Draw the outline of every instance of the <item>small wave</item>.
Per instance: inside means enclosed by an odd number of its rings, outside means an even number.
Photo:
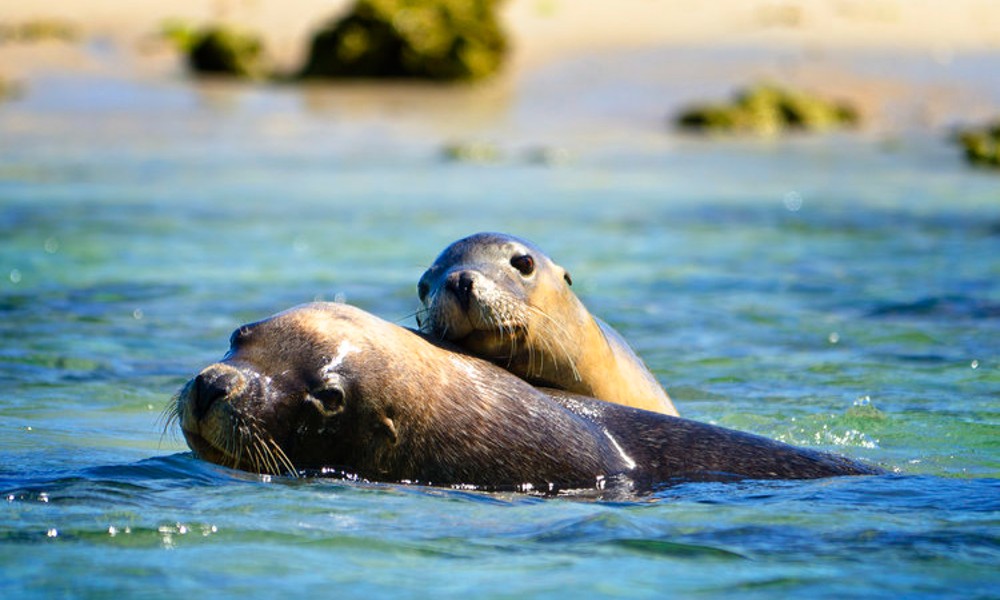
[[[887,303],[881,304],[867,312],[867,316],[877,318],[941,318],[964,319],[987,319],[1000,318],[1000,304],[963,295],[946,295],[922,298],[911,302]]]
[[[144,506],[148,494],[170,489],[184,489],[248,479],[260,481],[258,476],[231,470],[195,459],[191,453],[179,453],[172,455],[152,458],[125,465],[105,465],[51,475],[16,478],[6,478],[0,481],[0,495],[9,502],[19,501],[70,504],[110,503],[118,506],[122,504]]]
[[[749,558],[733,551],[706,545],[684,543],[655,539],[625,539],[612,540],[606,544],[641,554],[677,558],[714,559],[735,559],[745,560]]]

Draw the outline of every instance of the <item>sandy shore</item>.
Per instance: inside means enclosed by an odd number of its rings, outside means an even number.
[[[504,20],[515,45],[510,70],[530,68],[569,54],[613,48],[664,45],[790,45],[820,51],[855,48],[918,51],[944,56],[969,50],[1000,49],[1000,3],[995,0],[711,0],[695,3],[659,0],[508,0],[503,7]],[[0,24],[15,24],[37,19],[59,19],[69,23],[86,39],[108,40],[121,49],[151,58],[168,50],[156,44],[156,33],[167,19],[181,19],[195,24],[222,20],[262,32],[277,66],[291,69],[300,63],[311,31],[349,7],[349,0],[296,0],[293,11],[282,0],[145,0],[139,3],[116,0],[49,0],[37,2],[7,3],[0,11]],[[0,43],[0,72],[8,77],[55,64],[74,66],[73,51],[50,48],[55,44],[27,44]]]

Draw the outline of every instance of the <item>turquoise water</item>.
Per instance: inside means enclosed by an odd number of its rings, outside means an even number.
[[[14,597],[294,595],[560,597],[575,591],[602,596],[910,597],[996,597],[1000,579],[1000,177],[965,168],[939,131],[912,130],[891,139],[869,133],[781,141],[700,141],[671,135],[662,127],[668,101],[681,96],[676,83],[650,75],[648,54],[623,56],[620,72],[568,63],[486,90],[273,88],[49,72],[30,81],[26,97],[0,106],[0,492],[0,591]],[[403,325],[413,325],[416,280],[441,248],[458,237],[487,228],[531,238],[571,271],[578,294],[638,348],[685,416],[872,461],[894,472],[884,477],[797,482],[690,483],[640,498],[546,498],[323,480],[260,479],[191,458],[176,431],[162,435],[161,411],[182,382],[225,352],[229,333],[237,325],[315,298],[342,299]],[[447,143],[494,142],[501,155],[494,163],[456,163],[441,159]],[[974,57],[941,75],[961,79],[995,58]]]

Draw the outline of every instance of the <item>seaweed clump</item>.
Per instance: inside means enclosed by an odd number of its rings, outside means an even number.
[[[735,133],[751,133],[765,135],[775,135],[788,131],[823,132],[839,128],[856,126],[860,121],[860,116],[856,108],[849,103],[832,101],[801,91],[770,85],[756,85],[738,93],[732,102],[695,105],[681,112],[675,119],[676,125],[684,129],[712,132]]]
[[[496,72],[503,62],[508,46],[506,37],[500,26],[496,12],[497,0],[358,0],[347,15],[318,31],[313,38],[307,61],[301,72],[301,77],[356,78],[416,78],[444,81],[480,79]]]
[[[964,149],[966,159],[971,165],[1000,169],[1000,119],[991,124],[981,127],[963,130],[958,133],[957,140]]]
[[[187,53],[187,61],[190,68],[199,73],[229,75],[240,77],[257,77],[263,74],[264,45],[260,37],[255,34],[239,31],[223,26],[211,26],[198,32],[186,33],[180,30],[171,32],[171,36]]]
[[[35,43],[49,41],[59,41],[69,43],[78,42],[82,36],[78,28],[71,22],[58,19],[37,19],[18,23],[0,23],[0,43],[8,42],[23,43]]]

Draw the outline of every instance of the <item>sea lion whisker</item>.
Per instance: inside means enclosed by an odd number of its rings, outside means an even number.
[[[405,315],[392,322],[398,325],[412,318],[416,320],[418,325],[418,329],[422,330],[423,328],[421,325],[421,315],[425,315],[429,313],[429,309],[422,307],[416,310]]]
[[[257,429],[254,433],[255,442],[258,446],[260,452],[265,460],[270,471],[275,475],[280,475],[282,471],[277,459],[272,451],[270,444],[268,442],[270,438],[266,436]]]
[[[566,328],[560,323],[544,311],[537,307],[529,305],[526,307],[535,315],[541,318],[542,328],[546,328],[544,333],[552,332],[552,335],[543,335],[539,337],[547,344],[551,354],[554,358],[556,349],[552,344],[558,345],[560,351],[565,358],[572,373],[574,381],[583,381],[577,366],[576,360],[567,347],[567,341],[570,337]],[[553,364],[558,369],[558,363],[553,357]]]
[[[172,398],[169,404],[165,406],[158,416],[156,422],[162,425],[160,437],[158,444],[162,445],[164,439],[173,428],[174,425],[180,421],[181,415],[180,392]]]
[[[256,417],[251,416],[244,421],[251,442],[250,446],[253,453],[253,461],[255,468],[258,472],[279,475],[287,469],[295,478],[298,474],[291,461],[273,438],[267,434],[265,429]]]
[[[516,336],[514,331],[511,329],[507,335],[507,336],[510,341],[510,351],[507,358],[507,367],[509,369],[518,353],[518,336]],[[529,347],[529,366],[531,359],[530,357],[531,351]]]
[[[251,427],[249,423],[246,428],[246,446],[249,451],[250,459],[255,471],[262,474],[266,473],[269,466],[263,454],[258,434],[255,427]]]
[[[256,472],[263,473],[266,465],[263,461],[256,439],[256,434],[250,423],[242,419],[241,426],[241,438],[240,442],[241,456],[245,454],[251,462]]]
[[[536,350],[533,353],[538,356],[538,363],[536,376],[541,376],[545,370],[545,361],[546,355],[554,357],[556,348],[553,345],[553,341],[543,337],[541,339],[544,352]],[[553,358],[553,366],[558,370],[558,364]]]
[[[278,443],[272,438],[269,435],[265,441],[269,444],[273,452],[279,461],[287,470],[293,478],[297,478],[300,476],[296,467]]]
[[[242,461],[246,443],[244,436],[242,420],[237,417],[231,420],[232,433],[227,441],[229,446],[229,453],[233,463],[232,468],[238,468]]]
[[[508,328],[501,320],[491,313],[485,321],[488,329],[496,330],[498,338],[509,342],[511,347],[516,347],[517,341],[513,331]],[[516,352],[510,351],[507,357],[507,368],[511,367]]]
[[[248,427],[246,430],[246,438],[244,442],[248,452],[248,457],[254,472],[265,474],[268,466],[261,451],[258,435],[254,429]]]
[[[259,436],[255,436],[255,444],[261,457],[262,471],[266,470],[267,473],[274,475],[280,475],[282,472],[274,456],[264,438],[258,435]]]

